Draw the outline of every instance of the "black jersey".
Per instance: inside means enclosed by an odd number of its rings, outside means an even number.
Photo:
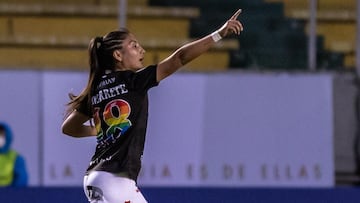
[[[113,173],[127,173],[131,179],[136,180],[141,167],[141,159],[143,152],[147,125],[148,113],[148,100],[147,91],[152,87],[157,85],[156,76],[156,66],[152,65],[137,72],[127,71],[116,71],[103,76],[101,80],[95,87],[92,93],[91,101],[93,109],[91,111],[93,114],[94,124],[98,132],[97,139],[97,144],[95,153],[92,158],[87,171],[94,170],[105,171]],[[87,113],[80,109],[83,113]]]

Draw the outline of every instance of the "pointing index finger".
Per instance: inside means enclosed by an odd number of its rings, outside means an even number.
[[[241,13],[242,9],[238,9],[235,13],[230,19],[232,20],[236,20],[240,13]]]

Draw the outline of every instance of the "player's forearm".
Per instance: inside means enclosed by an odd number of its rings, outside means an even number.
[[[200,39],[187,44],[179,48],[175,53],[178,57],[181,64],[181,66],[185,65],[207,51],[208,50],[215,44],[215,41],[212,39],[211,34]]]
[[[184,45],[178,49],[170,56],[158,64],[157,75],[156,77],[158,82],[175,72],[180,68],[201,55],[207,51],[218,41],[222,38],[224,38],[232,34],[236,34],[239,35],[243,28],[241,23],[237,20],[236,20],[242,9],[239,9],[224,25],[213,33],[206,36],[198,40],[189,43]]]
[[[61,128],[63,133],[70,136],[75,137],[83,137],[96,136],[97,132],[96,133],[96,128],[93,126],[84,124],[91,119],[86,115],[76,110],[75,110],[69,114],[62,124]]]
[[[237,34],[238,36],[243,29],[242,24],[238,21],[236,19],[241,12],[241,9],[239,9],[222,27],[211,34],[207,36],[193,42],[187,44],[178,49],[174,54],[178,54],[179,60],[182,66],[183,65],[184,65],[191,61],[205,52],[213,46],[213,45],[224,37],[228,36],[232,34]]]
[[[161,81],[161,80],[175,72],[179,69],[211,48],[211,46],[215,43],[211,36],[212,35],[209,35],[202,38],[192,42],[186,44],[177,49],[173,54],[158,64],[157,79],[157,81]]]
[[[77,138],[86,137],[94,136],[96,135],[96,131],[94,127],[85,125],[83,125],[75,128],[74,127],[68,128],[64,128],[62,129],[64,134],[74,137],[79,137]]]

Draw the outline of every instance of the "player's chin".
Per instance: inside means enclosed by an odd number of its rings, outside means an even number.
[[[145,66],[144,65],[142,61],[140,63],[139,61],[138,68],[141,69]]]

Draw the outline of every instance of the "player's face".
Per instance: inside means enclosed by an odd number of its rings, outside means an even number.
[[[124,69],[133,70],[135,71],[140,69],[144,67],[143,63],[145,51],[141,46],[133,34],[129,34],[129,36],[125,39],[123,43],[123,47],[121,50],[121,59],[120,63],[121,65]]]

